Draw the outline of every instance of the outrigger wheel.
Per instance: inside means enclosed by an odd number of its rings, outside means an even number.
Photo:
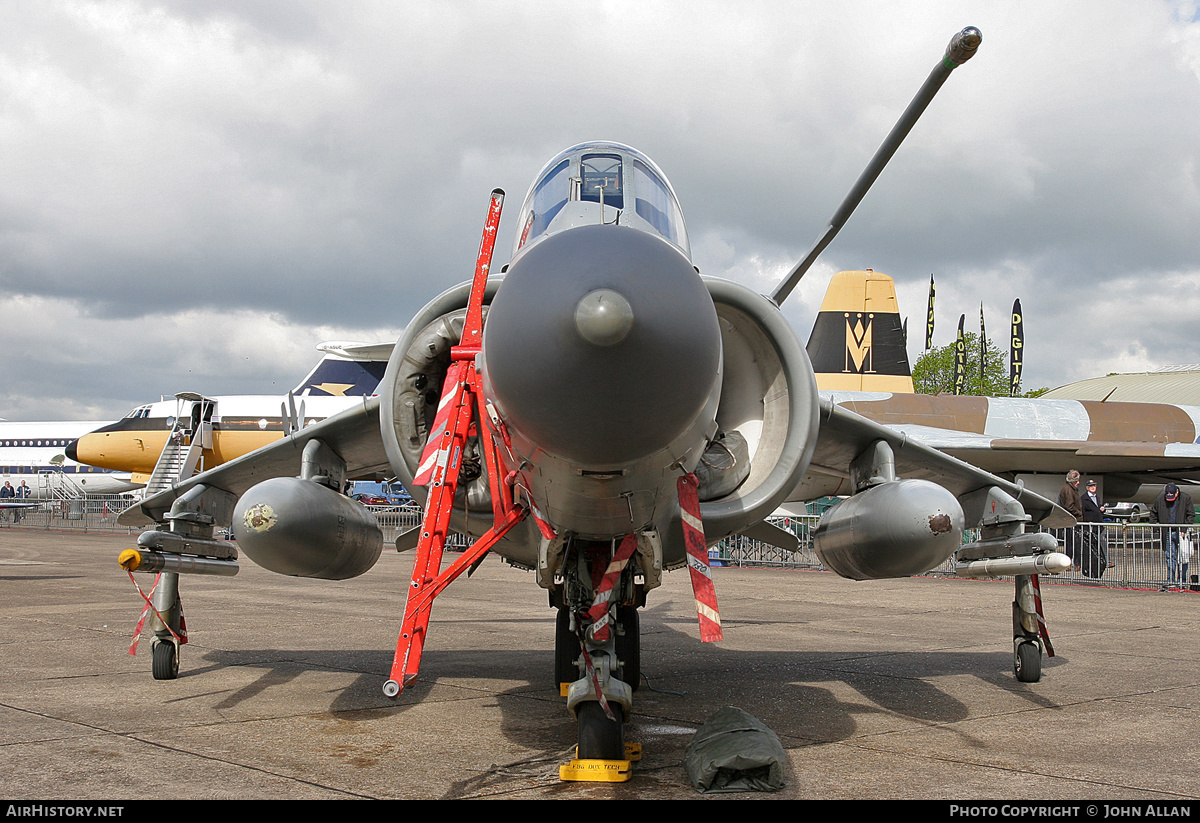
[[[1031,683],[1040,682],[1042,650],[1040,644],[1035,641],[1023,640],[1017,643],[1014,650],[1014,670],[1016,678],[1020,682]]]
[[[155,680],[172,680],[178,678],[179,658],[177,646],[171,638],[157,639],[152,643],[152,675]]]

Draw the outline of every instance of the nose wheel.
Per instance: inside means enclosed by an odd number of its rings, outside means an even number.
[[[603,708],[596,700],[580,703],[576,710],[576,716],[578,728],[578,760],[595,760],[622,761],[626,759],[624,737],[624,716],[621,707],[609,704],[615,719],[610,720],[605,713]]]

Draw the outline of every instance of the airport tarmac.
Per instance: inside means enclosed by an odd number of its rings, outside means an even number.
[[[358,579],[340,582],[285,579],[245,562],[235,578],[189,577],[182,587],[190,643],[184,647],[177,681],[151,679],[149,639],[126,654],[143,601],[115,559],[134,537],[0,529],[0,796],[10,800],[442,798],[725,798],[1138,799],[1177,804],[1200,798],[1200,595],[1043,585],[1045,612],[1057,656],[1044,662],[1041,683],[1019,684],[1011,673],[1011,582],[928,578],[854,583],[823,572],[719,568],[715,578],[726,640],[701,645],[687,573],[673,572],[651,596],[642,617],[644,683],[637,693],[629,736],[645,748],[632,780],[623,784],[564,783],[556,775],[575,741],[575,729],[552,682],[553,613],[531,575],[489,557],[473,576],[456,581],[435,605],[420,682],[394,701],[382,695],[402,615],[412,556],[386,552],[376,567]],[[701,795],[688,785],[682,754],[695,729],[725,705],[739,706],[777,732],[790,759],[787,788],[776,794]]]

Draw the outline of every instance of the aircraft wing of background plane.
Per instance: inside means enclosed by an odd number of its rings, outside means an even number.
[[[1032,520],[1047,528],[1072,526],[1074,521],[1068,513],[1050,500],[1019,485],[1002,479],[970,462],[945,453],[938,446],[909,435],[903,428],[882,425],[823,398],[821,402],[821,429],[808,475],[797,496],[801,499],[811,500],[824,495],[845,494],[853,489],[851,476],[845,469],[874,442],[883,441],[889,444],[894,455],[895,473],[899,477],[924,479],[942,486],[961,499],[986,486],[997,486],[1019,501]],[[839,483],[840,487],[831,487],[829,480]]]
[[[1062,400],[1037,398],[996,398],[942,395],[892,394],[881,392],[827,392],[822,395],[842,408],[855,412],[923,444],[1011,480],[1019,479],[1028,487],[1053,498],[1068,470],[1074,469],[1099,479],[1103,498],[1113,500],[1148,502],[1156,497],[1164,483],[1198,484],[1200,475],[1200,407],[1167,404]]]

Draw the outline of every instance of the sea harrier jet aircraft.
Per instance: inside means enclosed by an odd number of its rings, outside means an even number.
[[[1017,578],[1013,657],[1023,680],[1037,680],[1043,647],[1035,601],[1036,575],[1069,566],[1051,535],[1026,529],[1074,522],[1047,498],[898,435],[819,396],[809,356],[777,307],[849,214],[950,71],[971,56],[980,40],[977,29],[960,32],[812,251],[769,298],[736,283],[701,275],[693,265],[683,213],[665,174],[645,154],[615,141],[577,144],[552,159],[536,177],[521,207],[511,261],[501,276],[491,275],[491,257],[504,193],[493,191],[474,278],[439,295],[420,311],[397,343],[376,397],[146,499],[123,517],[156,523],[121,560],[125,568],[166,572],[155,593],[154,675],[174,678],[178,664],[178,572],[233,573],[237,550],[281,574],[332,579],[352,578],[371,568],[383,550],[380,530],[368,512],[339,493],[345,478],[388,471],[425,504],[424,524],[397,539],[397,548],[415,550],[412,580],[386,695],[396,696],[416,678],[435,596],[488,552],[533,572],[557,612],[555,677],[578,724],[578,758],[562,775],[569,780],[629,773],[623,731],[639,681],[638,613],[668,570],[688,568],[693,581],[702,641],[721,639],[720,614],[705,548],[732,534],[778,532],[763,521],[811,475],[835,471],[847,495],[815,528],[816,549],[826,567],[856,580],[905,576],[930,569],[955,554]],[[474,544],[442,570],[442,548],[450,530],[471,536]],[[213,526],[231,523],[238,548],[212,537]],[[981,526],[981,539],[962,548],[963,530]]]

